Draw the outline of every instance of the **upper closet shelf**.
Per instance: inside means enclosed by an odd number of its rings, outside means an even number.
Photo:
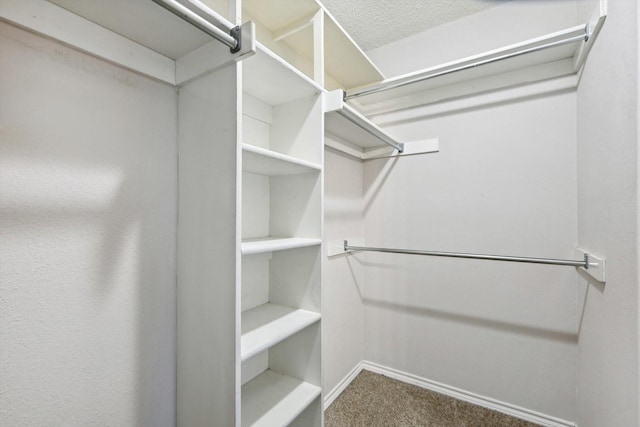
[[[381,81],[385,78],[381,72],[320,2],[313,0],[279,1],[251,0],[242,0],[243,20],[250,20],[256,23],[258,40],[287,60],[321,85],[333,89],[338,88],[349,89]]]
[[[141,1],[117,1],[39,0],[24,1],[0,0],[0,18],[46,36],[115,64],[172,85],[179,85],[202,74],[231,62],[240,60],[255,53],[254,26],[250,21],[241,26],[241,48],[237,53],[231,53],[229,47],[210,35],[218,28],[226,35],[234,25],[223,17],[205,7],[203,12],[201,2],[180,1],[180,6],[189,9],[193,21],[202,17],[200,29],[151,0]]]
[[[321,92],[322,88],[307,76],[289,64],[284,61],[267,47],[260,43],[256,42],[256,54],[243,63],[243,91],[253,97],[274,106],[295,100],[312,96]]]
[[[345,99],[365,114],[372,115],[423,105],[485,91],[492,90],[574,74],[581,69],[588,53],[606,17],[602,16],[592,24],[581,25],[455,61],[436,66],[387,80],[383,82],[354,89],[347,92]]]

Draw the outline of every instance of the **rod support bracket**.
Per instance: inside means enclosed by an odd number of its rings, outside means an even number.
[[[343,248],[345,252],[348,251],[348,242],[349,241],[345,240],[343,242]]]
[[[584,40],[586,43],[589,39],[591,34],[591,28],[590,23],[587,22],[585,25],[585,35]]]
[[[236,43],[235,47],[230,48],[230,53],[236,53],[240,51],[242,47],[241,40],[242,31],[240,26],[236,26],[236,27],[230,29],[230,35],[235,39]]]
[[[600,256],[594,254],[583,249],[577,248],[576,250],[576,254],[582,256],[584,260],[584,264],[579,267],[582,271],[595,279],[600,282],[605,283],[606,281],[606,259]]]

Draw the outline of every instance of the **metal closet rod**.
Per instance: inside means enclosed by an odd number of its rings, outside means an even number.
[[[395,79],[384,82],[372,87],[345,93],[344,101],[346,101],[360,97],[397,88],[427,80],[445,75],[462,71],[484,65],[505,60],[527,54],[579,41],[587,41],[589,37],[589,24],[584,25],[584,33],[567,38],[524,49],[494,57],[481,60],[440,71],[429,72],[410,78],[403,78]]]
[[[152,0],[156,3],[187,22],[209,35],[226,45],[230,48],[231,53],[237,53],[240,49],[240,27],[235,27],[229,24],[227,20],[222,17],[198,0],[185,0],[191,5],[206,15],[206,19],[193,11],[176,0]],[[219,28],[224,28],[230,33],[228,34]]]
[[[349,245],[347,240],[344,240],[344,251],[360,251],[379,252],[405,254],[460,258],[489,260],[526,263],[557,265],[589,268],[589,258],[586,253],[583,260],[573,260],[545,258],[523,257],[497,255],[479,254],[432,251],[420,250],[398,249],[367,247],[353,246]]]

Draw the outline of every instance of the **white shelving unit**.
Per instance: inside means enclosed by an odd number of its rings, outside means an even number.
[[[233,54],[224,46],[151,1],[119,2],[116,8],[110,2],[67,0],[17,2],[0,0],[0,16],[5,20],[73,46],[105,60],[176,87],[179,122],[179,196],[177,314],[178,320],[177,425],[209,425],[213,419],[219,425],[322,426],[321,378],[321,268],[323,129],[322,87],[251,38],[253,25],[243,25],[243,51]],[[224,9],[224,0],[210,3]]]
[[[318,83],[329,89],[349,89],[381,81],[385,78],[379,70],[322,4],[314,0],[301,0],[282,2],[270,2],[262,0],[242,0],[243,20],[250,20],[256,23],[258,40],[264,44]]]
[[[294,423],[304,413],[302,425],[322,426],[320,335],[321,331],[321,273],[323,125],[322,88],[258,43],[257,55],[242,63],[243,74],[242,115],[242,185],[237,189],[242,208],[241,229],[241,280],[239,286],[241,313],[241,335],[240,352],[242,385],[241,394],[241,426],[285,426]]]

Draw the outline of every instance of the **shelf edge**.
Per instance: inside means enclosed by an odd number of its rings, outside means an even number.
[[[241,249],[242,255],[247,255],[284,250],[292,249],[315,246],[319,246],[323,243],[321,239],[307,238],[264,238],[266,239],[256,241],[242,242]],[[264,243],[264,245],[260,245],[257,243]]]
[[[266,158],[285,162],[290,163],[294,165],[305,167],[313,170],[318,171],[322,170],[322,166],[318,164],[295,157],[277,152],[253,145],[246,143],[242,143],[242,150],[248,152],[262,156],[266,157]]]

